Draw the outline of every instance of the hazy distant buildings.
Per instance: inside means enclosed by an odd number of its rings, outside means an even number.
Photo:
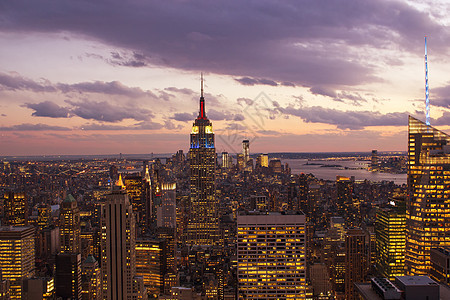
[[[239,298],[248,299],[278,299],[282,298],[305,299],[306,281],[305,236],[305,225],[306,219],[303,214],[292,214],[270,213],[269,214],[239,215],[237,219],[238,230],[237,235],[237,252],[238,286]]]
[[[410,116],[408,132],[408,183],[409,197],[407,203],[407,220],[406,263],[408,274],[413,275],[423,275],[428,274],[430,267],[430,249],[433,248],[450,246],[449,230],[446,225],[450,223],[450,196],[449,192],[450,176],[450,136]]]
[[[266,154],[259,154],[256,159],[255,170],[260,171],[262,171],[268,168],[269,166],[269,162],[268,155]]]
[[[216,155],[214,141],[214,135],[211,121],[206,117],[205,108],[205,101],[203,95],[203,79],[200,100],[200,109],[198,117],[195,119],[190,137],[190,149],[189,153],[190,171],[190,212],[187,228],[187,243],[193,245],[212,245],[217,244],[219,223],[218,214],[218,201],[215,194],[215,185]]]
[[[377,150],[372,150],[371,162],[370,169],[373,171],[378,171],[379,169],[378,153]]]
[[[272,173],[282,173],[282,167],[281,160],[277,159],[271,159],[269,163],[269,168]]]
[[[222,168],[227,169],[231,168],[232,164],[232,157],[230,156],[228,152],[222,152]]]
[[[247,163],[247,161],[248,161],[250,157],[249,154],[250,154],[249,151],[250,151],[249,146],[249,140],[243,140],[242,143],[242,153],[244,157],[244,162]]]
[[[0,268],[2,280],[8,280],[10,287],[9,291],[11,299],[22,299],[23,280],[31,277],[35,275],[35,229],[31,227],[0,227]]]

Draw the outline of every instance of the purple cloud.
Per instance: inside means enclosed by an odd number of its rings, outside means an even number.
[[[58,126],[54,126],[45,124],[37,124],[23,123],[25,124],[14,125],[7,127],[0,127],[0,131],[67,131],[71,130],[70,128]]]
[[[181,1],[175,5],[160,1],[108,2],[100,1],[88,4],[84,1],[62,1],[36,0],[31,4],[25,0],[7,1],[2,7],[0,18],[7,21],[0,23],[0,30],[7,32],[72,32],[78,35],[84,35],[142,55],[143,59],[133,59],[137,61],[186,70],[202,70],[222,74],[252,78],[264,78],[271,82],[286,82],[306,86],[325,86],[354,85],[379,80],[375,75],[375,66],[357,53],[350,51],[352,47],[366,47],[378,49],[394,48],[414,53],[421,50],[423,44],[417,40],[426,33],[433,37],[434,52],[448,53],[449,30],[432,19],[427,12],[422,12],[407,3],[392,1],[351,0],[343,2],[338,0],[312,1]]]
[[[172,118],[177,121],[185,122],[192,121],[195,119],[196,115],[196,113],[188,114],[190,113],[175,113],[173,117]]]
[[[98,101],[100,102],[84,100],[77,102],[69,100],[66,100],[67,103],[73,106],[71,113],[84,119],[88,119],[100,121],[111,122],[117,122],[121,121],[125,119],[133,119],[139,121],[149,120],[153,116],[152,112],[146,109],[135,107],[115,106],[105,101]]]
[[[236,81],[243,85],[250,86],[257,85],[261,85],[278,86],[278,83],[272,80],[268,79],[262,79],[246,77],[241,77],[243,78],[238,78],[234,80]]]
[[[303,107],[298,109],[291,107],[289,107],[282,109],[283,113],[299,117],[307,123],[321,123],[335,125],[341,129],[359,130],[371,126],[406,126],[408,114],[407,112],[399,112],[384,114],[378,112],[366,111],[343,111],[335,109],[324,108],[322,107],[314,106],[312,107]]]
[[[12,91],[21,90],[29,90],[35,92],[54,92],[58,90],[47,81],[43,80],[43,82],[37,82],[30,79],[26,78],[16,75],[15,76],[6,74],[4,73],[0,73],[0,90],[14,90]]]
[[[22,106],[35,110],[32,114],[32,116],[42,117],[61,118],[68,118],[70,113],[70,109],[65,107],[62,107],[50,101],[43,101],[45,102],[35,103],[26,103]]]

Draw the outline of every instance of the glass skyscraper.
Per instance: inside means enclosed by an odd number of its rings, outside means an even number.
[[[408,186],[409,198],[407,202],[407,210],[406,219],[407,223],[406,258],[407,274],[412,275],[427,275],[430,265],[430,252],[431,248],[450,245],[450,136],[410,116],[408,132]]]

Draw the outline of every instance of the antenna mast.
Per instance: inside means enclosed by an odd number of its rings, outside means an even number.
[[[425,87],[426,105],[426,125],[430,126],[430,111],[429,94],[428,77],[428,73],[427,54],[427,38],[425,35]]]

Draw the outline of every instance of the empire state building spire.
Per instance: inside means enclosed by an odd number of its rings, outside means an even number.
[[[204,103],[203,82],[203,74],[201,77],[201,91],[199,116],[195,119],[190,136],[190,148],[189,152],[190,172],[190,208],[186,239],[187,243],[191,245],[214,245],[218,243],[219,231],[218,210],[219,206],[215,193],[216,154],[215,150],[214,135],[211,121],[206,116]]]
[[[205,111],[205,105],[203,89],[203,73],[201,73],[201,90],[200,105],[200,109],[198,119],[207,119]]]

